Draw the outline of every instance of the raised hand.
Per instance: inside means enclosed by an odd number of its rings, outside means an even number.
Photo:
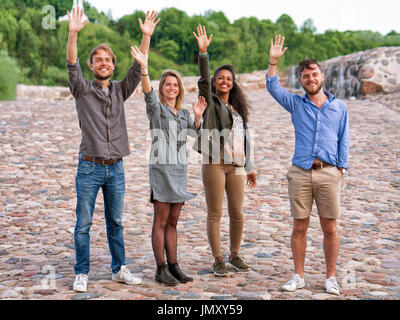
[[[141,30],[144,35],[152,36],[152,35],[157,24],[159,23],[160,19],[156,20],[157,16],[157,14],[154,10],[150,13],[148,10],[146,16],[144,24],[141,19],[142,18],[138,18],[140,27]]]
[[[212,33],[208,39],[205,26],[202,27],[200,24],[197,28],[197,35],[194,31],[193,33],[195,37],[197,40],[200,52],[202,53],[206,53],[209,46],[212,40],[213,36],[213,34]]]
[[[201,119],[202,116],[207,106],[207,103],[204,97],[203,96],[199,96],[197,103],[195,101],[193,104],[193,110],[195,117],[195,119]]]
[[[148,62],[148,54],[146,53],[142,53],[138,47],[136,46],[132,46],[131,49],[131,53],[135,60],[141,65],[142,69],[145,68],[147,68]]]
[[[285,38],[285,37],[280,35],[276,35],[275,38],[275,44],[272,38],[271,40],[270,57],[270,62],[276,64],[274,63],[278,63],[279,59],[283,56],[288,48],[286,47],[283,49],[282,49],[284,44]]]
[[[83,8],[77,7],[76,7],[72,9],[72,16],[68,10],[67,13],[69,20],[69,32],[75,32],[77,33],[82,30],[85,25],[89,22],[88,20],[82,21],[83,15]]]

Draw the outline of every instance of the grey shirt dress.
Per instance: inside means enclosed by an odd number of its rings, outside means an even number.
[[[184,109],[178,110],[177,116],[167,104],[163,105],[159,100],[153,89],[150,93],[145,93],[146,110],[150,123],[150,127],[152,143],[150,154],[149,174],[150,182],[150,201],[152,204],[155,200],[168,203],[179,203],[187,201],[195,197],[197,195],[187,192],[187,157],[186,142],[188,133],[197,138],[197,132],[193,121],[188,110]]]

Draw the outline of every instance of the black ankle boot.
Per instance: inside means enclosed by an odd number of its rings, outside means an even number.
[[[155,278],[156,281],[167,285],[170,286],[175,286],[179,283],[178,280],[173,277],[169,271],[168,268],[167,264],[162,264],[164,265],[157,265],[157,272]]]
[[[176,278],[179,282],[183,283],[187,283],[188,282],[193,281],[193,278],[188,276],[183,273],[178,264],[179,263],[174,263],[172,264],[168,264],[168,268],[171,275]]]

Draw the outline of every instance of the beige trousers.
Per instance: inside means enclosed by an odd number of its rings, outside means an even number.
[[[230,220],[230,251],[237,254],[239,252],[243,231],[243,207],[245,180],[245,176],[244,169],[230,164],[202,164],[202,175],[208,212],[207,219],[207,233],[213,256],[216,257],[222,257],[220,231],[220,222],[222,215],[222,208],[224,191],[226,191],[228,203],[228,211]]]

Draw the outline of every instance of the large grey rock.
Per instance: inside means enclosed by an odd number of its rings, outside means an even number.
[[[321,62],[321,66],[325,75],[325,88],[330,91],[339,98],[358,97],[378,93],[391,93],[400,92],[400,47],[381,47],[334,58]],[[290,88],[300,88],[297,82],[297,67],[292,67],[288,73],[288,83]]]

